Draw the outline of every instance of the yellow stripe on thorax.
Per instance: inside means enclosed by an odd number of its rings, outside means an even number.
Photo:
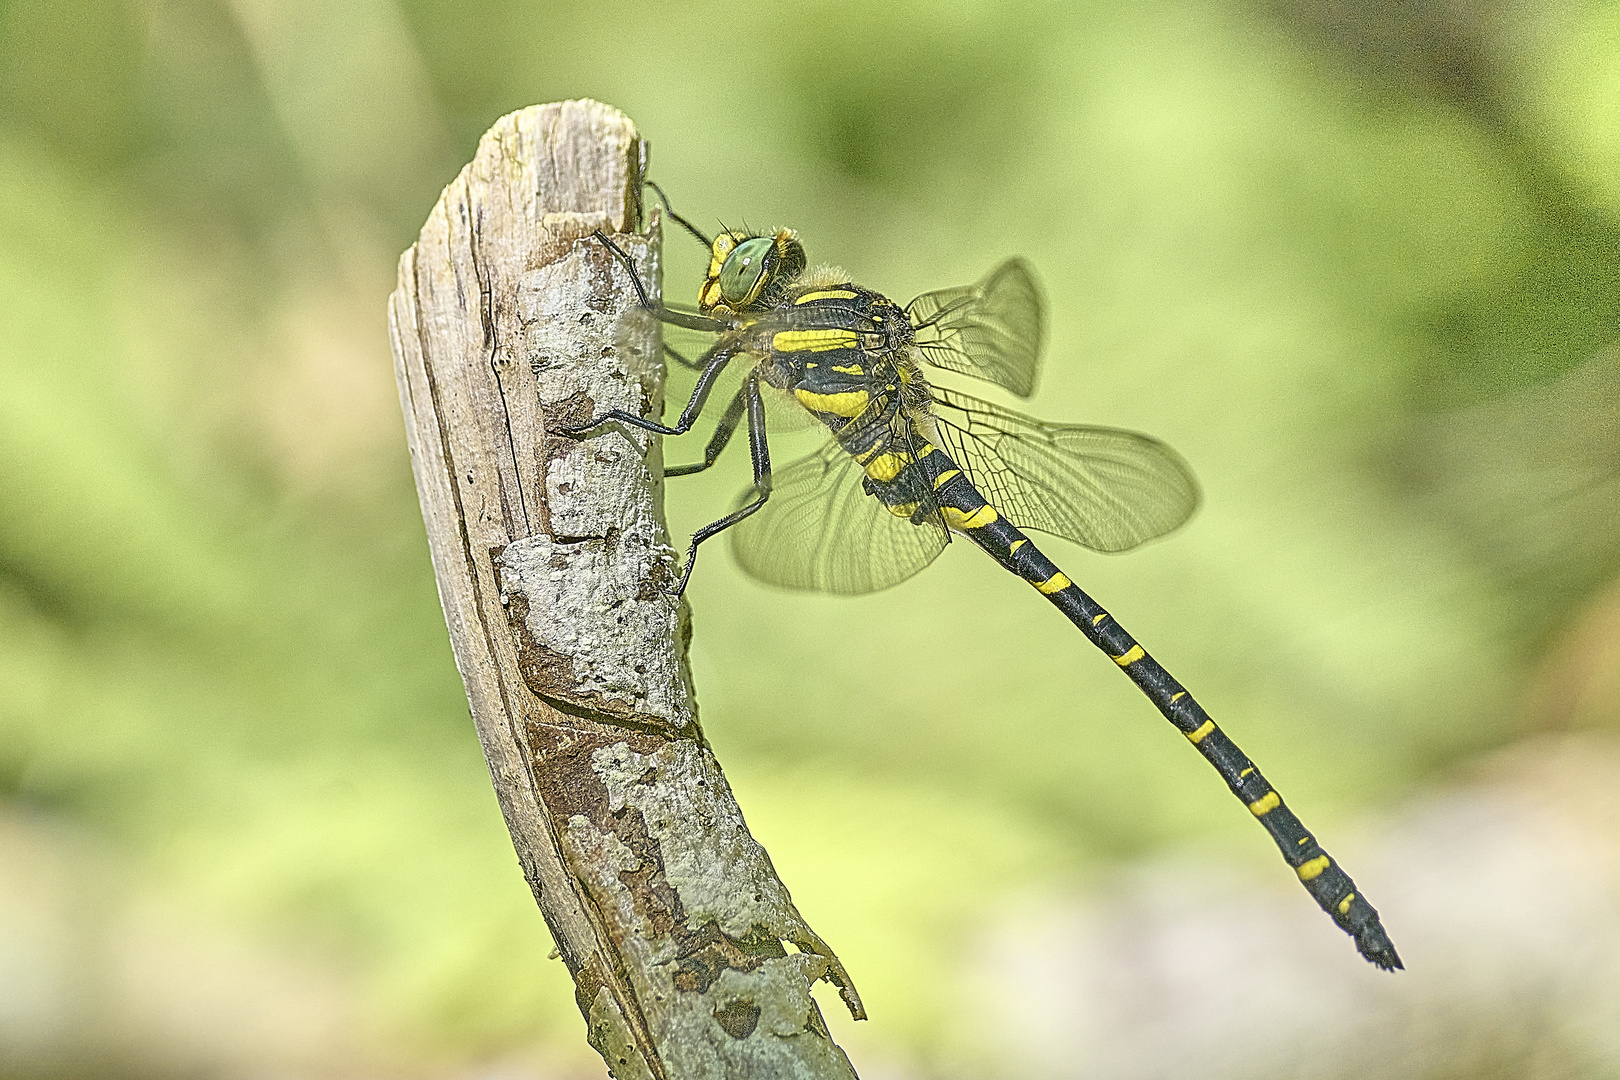
[[[794,301],[797,306],[824,300],[847,299],[855,299],[858,294],[852,291],[839,289],[832,289],[808,292],[800,296]]]
[[[779,331],[772,336],[772,348],[780,352],[792,352],[803,351],[820,352],[855,347],[857,343],[856,331],[836,328],[819,329]]]
[[[794,393],[797,400],[808,409],[827,414],[848,417],[855,417],[865,410],[870,399],[865,389],[832,394],[819,394],[803,389],[796,389]]]

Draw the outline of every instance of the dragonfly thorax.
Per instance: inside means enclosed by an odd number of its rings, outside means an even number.
[[[839,395],[840,408],[852,408],[865,398],[896,397],[903,382],[902,369],[914,369],[911,358],[914,330],[904,310],[880,294],[844,280],[838,271],[818,270],[807,274],[786,290],[775,307],[750,324],[751,350],[760,357],[767,381],[782,388],[806,391],[811,396]]]

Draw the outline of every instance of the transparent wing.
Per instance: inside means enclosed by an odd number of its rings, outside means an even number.
[[[989,381],[1025,398],[1033,392],[1044,335],[1043,302],[1029,265],[1016,257],[1001,264],[977,284],[925,293],[905,308],[917,332],[916,346],[922,358],[935,366]]]
[[[886,588],[909,578],[932,562],[946,546],[949,535],[936,519],[917,524],[890,513],[877,498],[864,492],[864,472],[836,441],[830,441],[818,451],[775,471],[772,496],[758,512],[730,530],[733,554],[741,567],[758,580],[788,588],[857,595]]]
[[[701,357],[718,339],[718,335],[666,323],[659,326],[665,348],[665,359],[672,373],[678,368],[687,368],[695,372]],[[651,314],[641,311],[639,317],[653,319]]]
[[[1149,436],[1119,429],[1046,423],[956,391],[933,387],[937,433],[942,444],[993,506],[1019,527],[1058,535],[1100,552],[1121,552],[1170,532],[1187,520],[1199,503],[1199,489],[1189,467],[1173,449]]]
[[[645,377],[652,373],[659,359],[654,347],[659,340],[658,320],[650,311],[638,306],[631,306],[619,315],[614,326],[615,346],[619,355],[629,370]]]

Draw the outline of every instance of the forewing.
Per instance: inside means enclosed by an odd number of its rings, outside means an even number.
[[[818,451],[775,471],[772,495],[759,511],[730,530],[733,553],[741,568],[760,581],[790,588],[844,594],[861,594],[887,588],[909,578],[933,561],[949,541],[943,525],[933,519],[918,525],[890,513],[878,499],[866,493],[861,482],[866,474],[835,441],[830,441]]]
[[[1100,552],[1121,552],[1172,531],[1186,521],[1199,504],[1199,488],[1188,466],[1174,450],[1150,436],[1114,428],[1049,424],[958,392],[934,387],[935,415],[940,441],[989,502],[1017,526],[1065,537]]]
[[[1044,335],[1043,302],[1029,265],[1016,257],[1001,264],[977,284],[922,294],[905,309],[917,332],[917,349],[924,360],[935,366],[989,381],[1025,398],[1034,390]]]

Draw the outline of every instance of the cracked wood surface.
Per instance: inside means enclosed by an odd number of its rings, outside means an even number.
[[[660,355],[653,321],[620,319],[636,303],[629,277],[590,233],[599,227],[628,252],[655,295],[661,281],[659,217],[642,229],[639,194],[647,149],[626,116],[594,101],[534,106],[503,118],[484,136],[474,159],[444,192],[413,247],[403,254],[389,315],[398,387],[440,597],[473,718],[520,863],[573,980],[590,1039],[615,1078],[854,1078],[809,991],[818,979],[834,984],[857,1019],[864,1015],[848,974],[798,913],[763,849],[753,838],[698,724],[686,656],[691,629],[687,606],[665,593],[677,569],[662,515],[662,448],[655,436],[613,428],[578,441],[546,432],[614,407],[657,418],[662,412],[662,367],[634,359]]]

